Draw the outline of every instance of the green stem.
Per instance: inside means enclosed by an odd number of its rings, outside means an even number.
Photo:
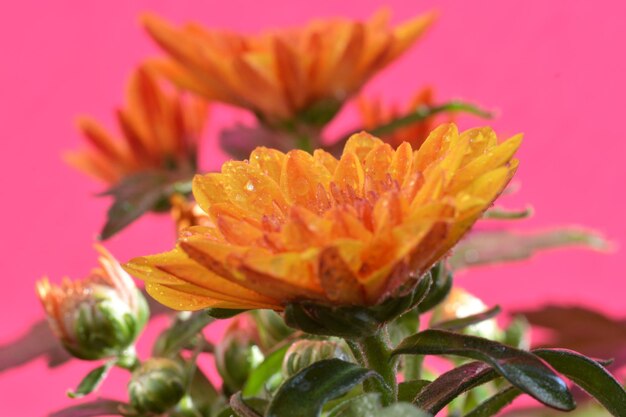
[[[115,365],[119,367],[127,370],[132,372],[138,368],[141,364],[136,352],[135,345],[128,347],[122,354],[120,354],[117,358]]]
[[[311,153],[313,152],[313,147],[311,138],[308,135],[300,133],[301,134],[297,134],[296,139],[296,145],[297,149],[298,149]]]
[[[424,355],[405,355],[404,360],[403,374],[406,381],[417,380],[422,379],[422,368],[424,359]]]
[[[388,405],[397,401],[397,394],[398,388],[396,370],[397,361],[390,357],[391,348],[388,339],[386,328],[382,330],[373,335],[357,340],[348,341],[348,344],[353,352],[356,359],[360,362],[362,366],[375,371],[382,376],[384,382],[377,379],[370,379],[364,383],[365,392],[375,392],[380,393],[383,405]]]

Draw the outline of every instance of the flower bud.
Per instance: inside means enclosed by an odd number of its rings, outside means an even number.
[[[131,404],[133,408],[141,413],[153,413],[160,414],[175,406],[185,396],[187,378],[183,366],[178,362],[171,359],[163,358],[152,358],[141,365],[138,369],[134,371],[128,386],[128,390]]]
[[[100,252],[99,262],[100,266],[92,271],[87,279],[74,281],[65,278],[60,286],[51,285],[46,277],[36,284],[37,292],[46,312],[50,326],[63,345],[72,355],[81,359],[92,360],[122,355],[134,342],[146,323],[149,313],[146,301],[134,284],[131,278],[109,252],[101,246],[96,245],[96,249]]]
[[[481,300],[463,289],[458,287],[453,287],[446,299],[433,310],[433,314],[431,318],[431,323],[436,323],[463,318],[486,311],[488,308]],[[488,339],[495,340],[500,337],[500,329],[495,319],[491,318],[469,326],[464,329],[463,333]]]
[[[286,325],[282,317],[272,310],[256,310],[251,312],[256,324],[258,330],[261,347],[265,350],[269,350],[294,332],[294,330]]]
[[[283,373],[287,379],[305,368],[316,362],[326,359],[331,359],[335,358],[347,361],[355,361],[344,340],[337,338],[327,338],[329,339],[315,340],[305,339],[299,340],[292,344],[286,353],[283,361],[282,368]]]
[[[215,347],[215,357],[217,370],[222,378],[225,386],[230,394],[239,391],[245,383],[251,371],[263,361],[264,357],[258,345],[258,333],[253,321],[246,315],[241,315],[236,317],[227,329],[223,338]]]

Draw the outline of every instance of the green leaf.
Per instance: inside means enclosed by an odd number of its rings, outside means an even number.
[[[201,333],[204,328],[214,320],[205,311],[193,312],[187,318],[187,314],[179,314],[170,327],[160,334],[153,347],[153,356],[158,357],[176,357],[183,348],[189,345],[196,336]]]
[[[263,362],[251,372],[242,390],[242,395],[246,397],[252,397],[261,395],[266,385],[266,383],[271,382],[274,377],[281,374],[282,365],[284,357],[289,347],[289,345],[282,347],[267,355]]]
[[[330,359],[317,362],[299,372],[285,382],[276,393],[267,412],[266,417],[319,417],[325,403],[346,393],[366,379],[371,377],[382,378],[375,372],[361,367],[355,364],[336,359]]]
[[[430,415],[412,405],[412,404],[404,402],[400,402],[391,405],[380,410],[377,414],[371,417],[430,417]]]
[[[549,249],[573,246],[579,246],[600,251],[610,250],[610,244],[600,234],[590,231],[574,228],[564,228],[526,234],[518,234],[514,232],[504,230],[473,232],[456,246],[452,255],[449,259],[449,263],[454,271],[475,266],[497,263],[516,261],[527,259],[539,251]]]
[[[423,121],[428,118],[441,113],[463,113],[472,114],[484,118],[490,118],[494,115],[491,112],[484,110],[473,104],[455,100],[443,104],[428,106],[423,105],[419,106],[405,114],[377,127],[368,130],[373,136],[382,136],[390,134],[399,129],[409,125]],[[340,154],[346,142],[352,134],[364,130],[363,128],[359,128],[341,136],[339,140],[335,141],[332,145],[325,149],[329,152],[336,155]]]
[[[189,394],[193,402],[194,407],[204,415],[208,415],[220,405],[223,398],[218,393],[213,385],[201,369],[196,366],[191,379],[191,383],[189,387]]]
[[[115,365],[116,359],[107,362],[103,365],[90,371],[79,384],[75,391],[68,390],[67,394],[69,398],[80,398],[98,389],[100,385],[106,377],[111,368]]]
[[[490,340],[446,331],[429,329],[405,339],[392,353],[392,355],[405,354],[412,354],[457,355],[482,361],[490,365],[513,385],[519,388],[539,401],[554,408],[565,410],[570,410],[576,407],[564,381],[557,375],[540,359],[531,353],[513,348]]]
[[[567,306],[549,305],[537,310],[518,312],[526,317],[533,327],[541,327],[547,335],[546,345],[570,349],[584,354],[591,357],[601,357],[614,358],[615,370],[626,365],[626,319],[622,318],[615,318],[609,317],[598,311],[578,306]]]
[[[522,394],[522,391],[515,387],[510,386],[503,389],[493,396],[483,402],[463,417],[488,417],[493,416],[509,404],[520,395]]]
[[[415,398],[413,402],[420,408],[434,415],[436,414],[458,396],[473,388],[488,382],[500,376],[492,367],[485,363],[481,362],[471,362],[446,372],[422,389]]]
[[[496,316],[501,312],[501,308],[498,306],[496,306],[483,312],[461,318],[440,322],[433,325],[430,327],[437,329],[454,331],[463,329],[470,326],[492,318]]]
[[[365,393],[348,399],[342,402],[330,410],[330,411],[326,417],[367,417],[378,411],[381,406],[380,399],[380,395],[376,393]]]
[[[413,402],[417,394],[425,387],[431,383],[431,381],[425,380],[418,380],[404,381],[398,385],[398,400],[400,401]]]
[[[602,366],[597,362],[587,357],[576,352],[564,349],[537,349],[532,352],[545,360],[557,370],[566,376],[583,389],[599,401],[603,406],[615,416],[619,417],[626,415],[626,391],[612,375]]]
[[[452,288],[453,278],[451,273],[447,269],[444,262],[441,262],[431,269],[432,284],[427,294],[417,306],[418,312],[423,313],[429,311],[443,301],[447,296]]]
[[[530,218],[533,214],[533,210],[530,206],[522,210],[513,211],[501,208],[495,207],[486,211],[483,215],[483,218],[487,219],[504,220],[516,220]]]
[[[100,238],[105,240],[116,234],[148,211],[162,211],[169,208],[169,197],[176,192],[185,194],[190,192],[190,177],[194,174],[187,172],[182,173],[166,171],[145,171],[124,177],[119,183],[102,194],[112,196],[114,201],[107,214],[107,221],[101,233]]]
[[[115,415],[124,416],[128,415],[125,410],[129,406],[125,403],[119,401],[108,399],[99,399],[94,401],[84,403],[66,408],[49,414],[49,417],[90,417]]]

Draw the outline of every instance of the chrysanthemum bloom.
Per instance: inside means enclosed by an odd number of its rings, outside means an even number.
[[[193,23],[178,28],[152,15],[145,16],[143,22],[149,33],[162,48],[169,53],[171,59],[155,63],[155,67],[176,84],[207,98],[250,109],[269,123],[292,121],[297,117],[307,119],[321,117],[326,120],[337,111],[345,99],[360,89],[366,81],[388,64],[396,59],[414,43],[434,20],[434,13],[426,14],[395,27],[389,24],[389,12],[382,10],[365,23],[341,19],[318,20],[299,28],[280,30],[254,35],[243,35],[220,30],[210,30]]]
[[[415,94],[405,109],[400,109],[396,106],[389,105],[385,105],[379,97],[359,97],[357,101],[358,108],[362,121],[362,125],[364,129],[369,131],[387,123],[412,111],[422,106],[432,106],[434,103],[434,91],[430,88],[424,88]],[[418,148],[427,137],[430,131],[436,126],[436,122],[439,117],[434,115],[396,130],[392,133],[382,136],[381,139],[395,147],[399,146],[402,142],[407,141],[411,144],[413,148]]]
[[[127,106],[118,110],[117,117],[122,136],[118,138],[108,132],[94,119],[83,117],[78,122],[80,129],[91,146],[89,149],[67,153],[66,160],[74,167],[108,184],[115,184],[128,175],[142,171],[157,170],[171,170],[195,172],[198,144],[206,119],[206,104],[197,98],[181,94],[168,87],[152,72],[145,68],[139,68],[132,75],[127,88]]]
[[[122,268],[116,259],[103,246],[95,245],[99,253],[99,267],[94,269],[86,279],[73,281],[65,278],[60,286],[51,285],[48,279],[44,278],[36,284],[36,290],[46,312],[49,323],[53,332],[71,354],[79,358],[91,360],[120,355],[133,343],[145,325],[148,315],[148,309],[145,299],[134,284],[132,279]]]
[[[349,139],[339,161],[321,149],[311,155],[299,149],[284,153],[261,147],[252,152],[249,161],[224,163],[222,172],[196,176],[193,186],[194,196],[200,206],[212,219],[214,225],[187,229],[181,233],[178,246],[168,253],[137,258],[125,265],[126,270],[145,281],[148,292],[159,301],[174,308],[193,310],[208,307],[235,308],[270,308],[281,311],[289,303],[305,301],[338,306],[366,306],[378,304],[404,290],[413,277],[422,275],[453,246],[492,203],[514,174],[519,161],[512,159],[522,137],[516,136],[500,144],[490,128],[471,129],[460,134],[454,124],[439,126],[416,152],[405,142],[397,150],[366,133],[355,134]]]

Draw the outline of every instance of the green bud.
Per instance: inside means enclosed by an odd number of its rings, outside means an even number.
[[[316,362],[326,359],[331,359],[336,358],[353,362],[354,359],[347,345],[342,339],[336,338],[328,338],[330,339],[317,340],[303,339],[297,341],[291,345],[287,351],[283,360],[282,369],[284,376],[288,378],[305,368]]]
[[[239,391],[244,385],[251,371],[255,368],[263,361],[264,357],[258,345],[258,335],[257,330],[252,320],[246,314],[235,318],[226,331],[224,336],[220,342],[215,346],[215,354],[216,366],[219,373],[228,392],[233,393]]]
[[[132,279],[121,267],[117,261],[102,246],[96,246],[101,255],[99,259],[100,267],[93,270],[88,279],[72,281],[66,278],[60,286],[52,285],[46,278],[37,283],[37,291],[47,314],[50,326],[63,345],[73,356],[86,360],[93,360],[118,356],[122,355],[129,350],[147,322],[149,313],[147,303],[140,291],[136,288]]]
[[[73,337],[63,341],[66,348],[77,357],[84,359],[95,359],[120,355],[133,344],[145,324],[144,316],[147,318],[147,304],[144,298],[137,289],[132,289],[136,292],[142,314],[139,314],[117,297],[115,291],[110,288],[99,286],[94,286],[91,293],[91,297],[77,305],[73,315],[70,319],[74,326]]]
[[[293,334],[294,330],[286,325],[282,317],[272,310],[257,310],[250,312],[255,321],[258,330],[261,347],[265,350],[269,350],[277,344],[292,334]]]
[[[182,365],[178,362],[174,360],[165,358],[152,358],[141,365],[133,374],[128,386],[128,390],[131,404],[135,410],[141,413],[152,413],[161,414],[178,404],[185,394],[187,380],[185,371]]]

